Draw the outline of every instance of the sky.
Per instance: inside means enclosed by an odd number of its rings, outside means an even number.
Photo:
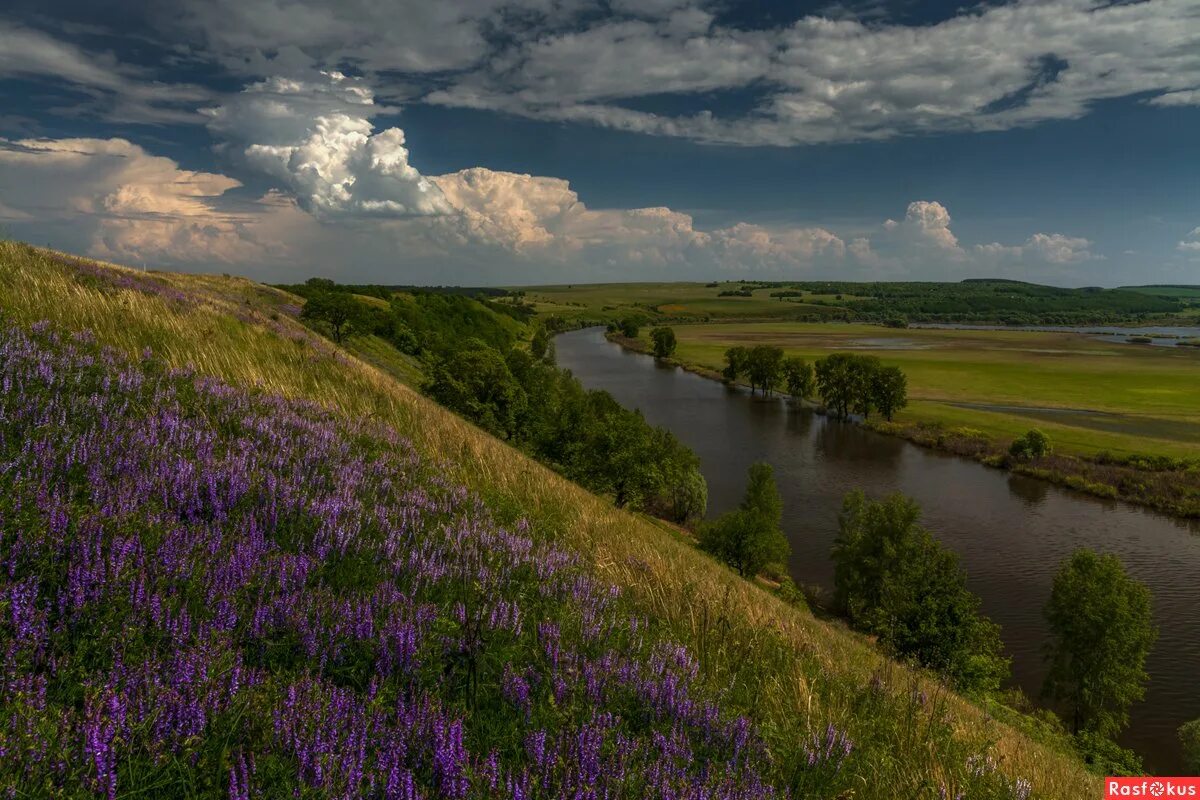
[[[135,266],[240,274],[282,283],[320,275],[351,282],[483,285],[733,279],[955,280],[993,276],[1076,287],[1200,282],[1200,0],[1047,0],[973,5],[915,0],[807,2],[764,0],[6,0],[0,7],[0,226],[6,236]]]

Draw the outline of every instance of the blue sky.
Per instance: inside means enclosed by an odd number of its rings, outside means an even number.
[[[688,0],[467,0],[437,4],[372,0],[187,0],[171,4],[119,0],[87,3],[14,1],[0,11],[0,222],[12,236],[123,262],[291,281],[315,274],[399,283],[514,283],[733,278],[955,279],[991,275],[1067,285],[1200,282],[1200,5],[1194,0],[1155,0],[1119,5],[1067,0],[975,6],[922,2],[814,4]]]

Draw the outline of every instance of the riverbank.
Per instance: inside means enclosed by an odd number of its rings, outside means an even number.
[[[1099,452],[1091,456],[1068,453],[1053,453],[1026,461],[1016,461],[1008,454],[1009,440],[1000,439],[967,425],[949,425],[921,420],[868,420],[855,423],[882,434],[899,437],[922,447],[974,460],[985,465],[1032,477],[1101,498],[1123,501],[1187,519],[1200,518],[1200,458],[1182,458],[1156,454],[1114,454]],[[703,364],[677,358],[668,358],[665,362],[712,380],[724,382],[720,372]],[[607,339],[633,352],[650,355],[650,347],[646,341],[609,333]]]

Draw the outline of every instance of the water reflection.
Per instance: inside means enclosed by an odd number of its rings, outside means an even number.
[[[924,510],[923,523],[959,555],[971,588],[980,595],[984,611],[1001,625],[1007,651],[1013,657],[1014,681],[1031,696],[1037,696],[1045,667],[1042,656],[1047,634],[1042,612],[1057,565],[1075,549],[1085,546],[1119,555],[1130,573],[1151,587],[1160,637],[1146,667],[1152,677],[1145,701],[1132,709],[1131,725],[1121,741],[1144,754],[1148,768],[1167,773],[1181,769],[1181,756],[1175,730],[1200,714],[1200,535],[1200,526],[1111,501],[1101,501],[1026,477],[1014,476],[967,460],[923,450],[897,438],[876,435],[857,426],[839,423],[776,399],[765,400],[624,350],[605,341],[600,329],[566,333],[557,339],[558,359],[588,387],[606,389],[627,406],[640,408],[651,423],[669,428],[698,454],[709,486],[710,514],[719,514],[740,502],[748,465],[764,459],[774,465],[784,505],[784,530],[794,550],[789,570],[798,583],[827,587],[833,582],[830,549],[837,532],[837,517],[845,492],[859,487],[875,498],[898,490],[916,499]]]
[[[1025,476],[1009,473],[1008,478],[1008,487],[1010,492],[1017,497],[1029,508],[1037,508],[1046,502],[1050,486],[1047,482],[1038,480]]]

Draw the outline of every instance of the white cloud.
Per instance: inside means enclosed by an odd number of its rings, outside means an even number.
[[[1168,107],[1171,106],[1187,106],[1200,105],[1200,88],[1195,89],[1171,92],[1151,98],[1148,102],[1153,105]]]
[[[1090,0],[1046,0],[974,8],[937,24],[921,27],[809,16],[787,27],[755,32],[711,26],[671,29],[664,20],[606,22],[587,29],[527,38],[426,99],[430,102],[500,110],[545,119],[584,121],[619,129],[729,143],[782,145],[881,138],[935,131],[998,130],[1048,120],[1081,117],[1095,100],[1156,92],[1150,102],[1160,105],[1193,104],[1200,77],[1200,9],[1193,0],[1152,0],[1122,5]],[[671,116],[622,107],[620,100],[666,92],[693,92],[754,85],[764,91],[763,101],[753,111],[722,117],[706,112]]]
[[[146,71],[119,62],[110,54],[89,52],[36,30],[0,20],[0,79],[9,78],[49,77],[59,79],[90,96],[92,102],[84,108],[113,121],[164,123],[197,122],[199,118],[195,111],[196,105],[211,97],[207,90],[191,84],[167,84],[154,81]]]
[[[939,201],[921,200],[910,202],[902,221],[887,220],[870,236],[847,239],[830,228],[808,224],[766,226],[745,221],[701,230],[689,214],[669,208],[594,209],[587,206],[566,180],[476,168],[420,179],[439,200],[439,214],[415,214],[397,206],[373,207],[384,190],[362,188],[362,181],[396,181],[381,165],[349,171],[349,185],[323,178],[306,183],[298,163],[312,163],[317,152],[334,154],[315,172],[328,177],[370,153],[397,155],[401,133],[358,131],[360,154],[346,159],[325,132],[314,146],[306,139],[278,173],[281,189],[252,202],[235,199],[238,181],[220,174],[190,171],[122,139],[0,140],[0,185],[25,187],[0,197],[0,215],[21,235],[118,261],[210,270],[218,264],[264,278],[291,280],[321,272],[350,280],[431,283],[559,282],[569,280],[670,280],[736,275],[776,278],[831,277],[858,278],[937,277],[952,279],[1051,267],[1069,269],[1093,257],[1087,239],[1038,232],[1019,245],[988,244],[965,249],[951,230],[951,213]],[[288,109],[273,117],[263,112],[275,99],[248,107],[231,106],[213,119],[233,130],[296,136],[303,128]],[[346,103],[370,106],[367,97],[352,93]],[[412,181],[398,181],[404,191],[412,191]],[[388,184],[392,197],[402,190]]]
[[[1185,252],[1195,252],[1200,253],[1200,225],[1191,231],[1185,238],[1177,243],[1177,250]]]
[[[215,201],[240,182],[223,175],[180,169],[174,161],[148,154],[142,148],[122,139],[81,139],[0,141],[0,186],[20,187],[19,191],[6,192],[3,201],[8,217],[18,231],[32,228],[53,236],[63,244],[107,259],[137,261],[163,259],[171,263],[183,262],[249,264],[262,250],[243,234],[248,216],[220,211]]]
[[[1088,239],[1080,237],[1074,237],[1058,234],[1035,233],[1027,241],[1024,246],[1025,250],[1033,253],[1046,262],[1054,264],[1068,264],[1095,259],[1089,248],[1093,245]]]
[[[450,3],[425,0],[224,0],[190,0],[180,3],[162,4],[150,12],[160,28],[199,43],[226,67],[239,73],[259,76],[310,71],[313,67],[331,69],[348,63],[363,71],[421,74],[472,67],[489,52],[488,30],[507,30],[512,35],[528,25],[549,25],[571,18],[586,2],[571,0],[456,0]]]
[[[921,260],[932,265],[952,264],[963,261],[967,256],[950,227],[951,217],[947,207],[936,201],[917,200],[908,204],[903,221],[887,219],[871,244],[883,259]]]
[[[395,127],[376,133],[369,119],[381,110],[367,85],[334,71],[305,80],[276,77],[253,84],[218,108],[205,109],[211,131],[231,142],[229,149],[236,150],[248,165],[272,176],[291,192],[304,208],[321,217],[378,215],[391,216],[444,214],[451,210],[439,190],[410,164],[403,131]]]

